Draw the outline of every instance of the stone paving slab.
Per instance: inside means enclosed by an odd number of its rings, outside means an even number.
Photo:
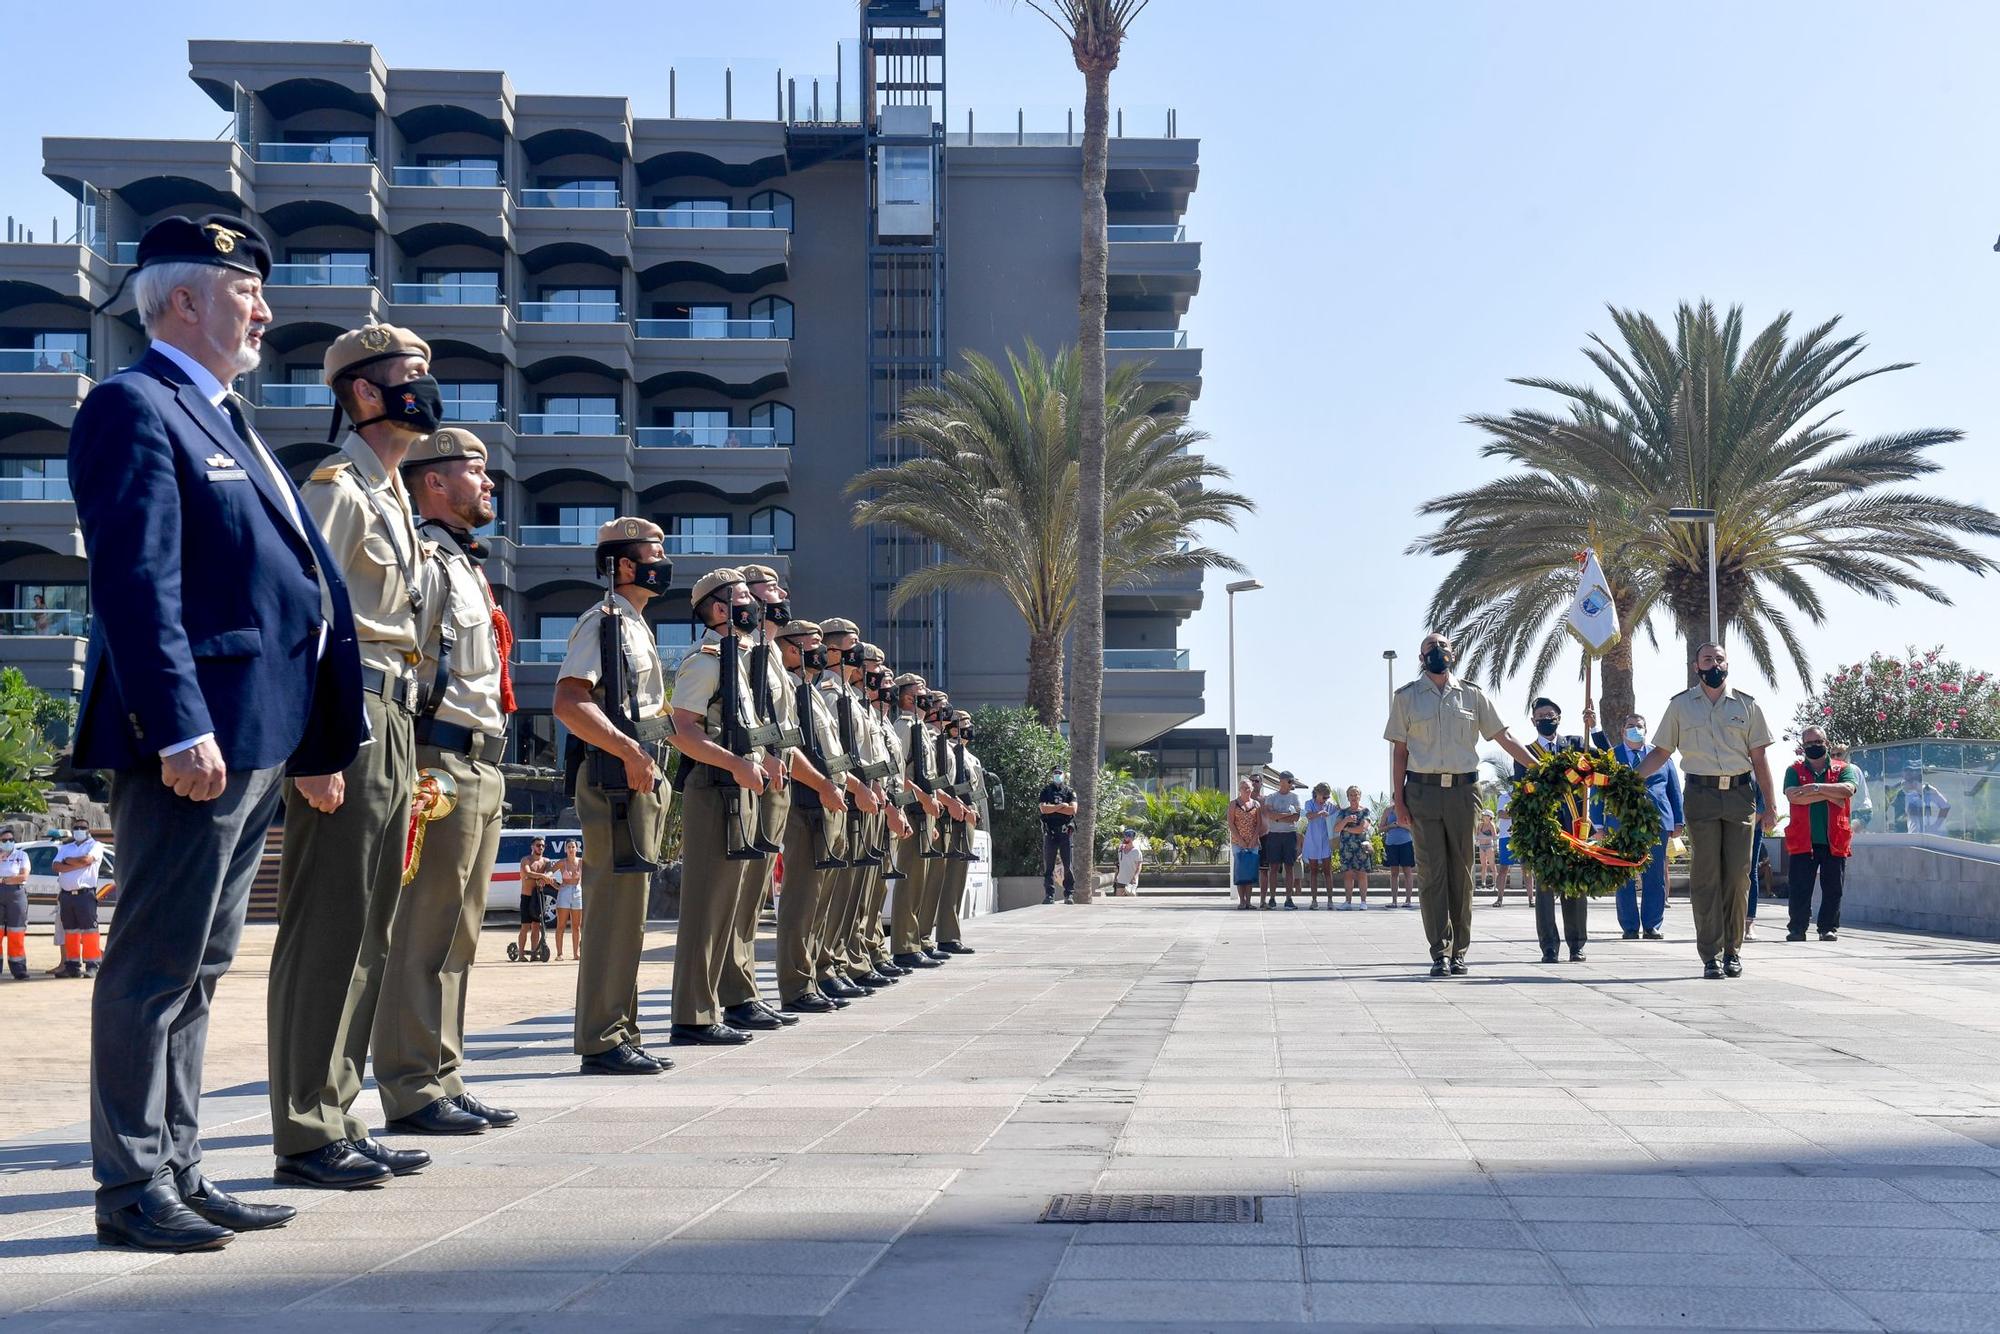
[[[980,953],[738,1051],[674,1050],[679,1069],[657,1080],[576,1077],[557,973],[485,966],[474,976],[472,1079],[481,1096],[522,1110],[521,1126],[468,1139],[429,1142],[433,1168],[380,1190],[338,1196],[273,1188],[257,1038],[262,974],[253,966],[218,997],[230,1052],[205,1107],[209,1174],[248,1196],[298,1205],[296,1222],[211,1255],[159,1258],[94,1246],[81,1124],[21,1132],[44,1107],[81,1105],[85,1092],[37,1071],[25,1111],[1,1119],[0,1323],[14,1330],[389,1331],[977,1331],[1561,1329],[1993,1330],[2000,1327],[2000,1000],[1989,985],[2000,947],[1859,930],[1833,945],[1755,941],[1740,982],[1702,981],[1678,904],[1665,943],[1596,940],[1585,964],[1539,965],[1527,908],[1480,909],[1471,977],[1430,981],[1415,914],[1240,913],[1214,899],[1139,899],[980,918],[968,934]],[[1248,1224],[1042,1224],[1049,1195],[1075,1191],[1257,1194],[1264,1219]],[[645,1023],[663,1028],[668,997],[658,971],[643,979]]]

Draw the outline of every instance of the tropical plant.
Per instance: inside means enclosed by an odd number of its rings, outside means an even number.
[[[56,756],[49,734],[74,720],[74,706],[65,700],[30,685],[19,668],[0,668],[0,810],[39,812],[47,809],[45,797]]]
[[[1067,747],[1062,735],[1041,723],[1033,711],[1023,708],[1006,709],[987,706],[974,711],[975,749],[991,780],[998,780],[1006,799],[992,814],[993,865],[995,875],[1039,875],[1041,871],[1042,828],[1037,799],[1052,770],[1064,763]]]
[[[1860,746],[1915,739],[2000,739],[2000,680],[1944,657],[1942,645],[1922,652],[1911,646],[1901,658],[1874,653],[1865,661],[1843,666],[1823,675],[1820,688],[1799,706],[1793,719],[1794,735],[1810,725],[1822,728],[1831,740]]]
[[[1161,860],[1177,859],[1186,862],[1211,861],[1227,839],[1226,821],[1227,795],[1217,790],[1176,788],[1163,793],[1142,793],[1129,809],[1125,821],[1158,849],[1172,849]]]
[[[1102,861],[1109,859],[1119,840],[1133,810],[1143,802],[1145,795],[1128,771],[1107,765],[1101,771],[1097,794],[1094,826],[1096,830],[1095,860]],[[1082,812],[1082,803],[1079,797],[1079,817]]]
[[[1067,348],[1050,360],[1030,341],[1021,354],[1009,353],[1007,374],[983,355],[967,352],[963,370],[948,372],[940,384],[911,391],[891,435],[920,446],[920,455],[854,477],[847,489],[866,496],[855,508],[856,525],[891,523],[946,549],[945,558],[906,575],[890,594],[891,610],[950,588],[987,587],[1001,592],[1021,615],[1028,629],[1028,704],[1050,728],[1063,719],[1063,647],[1082,598],[1082,554],[1078,537],[1079,361]],[[1110,468],[1117,499],[1105,519],[1105,566],[1115,584],[1176,570],[1241,569],[1233,558],[1199,543],[1192,534],[1200,523],[1229,527],[1253,505],[1241,494],[1210,488],[1229,474],[1191,449],[1207,438],[1174,413],[1153,413],[1160,390],[1141,383],[1142,368],[1127,365],[1110,378]],[[1082,705],[1073,698],[1070,717],[1073,731]]]
[[[1463,670],[1496,683],[1527,667],[1529,695],[1541,689],[1565,643],[1564,617],[1575,589],[1575,555],[1588,547],[1600,555],[1624,637],[1602,660],[1604,716],[1614,720],[1632,710],[1631,645],[1663,607],[1690,651],[1709,635],[1706,525],[1671,522],[1673,506],[1715,509],[1719,622],[1724,636],[1740,633],[1760,671],[1773,680],[1781,655],[1807,685],[1810,667],[1792,618],[1823,622],[1820,579],[1891,603],[1903,592],[1949,602],[1923,568],[1937,562],[1983,574],[2000,566],[1960,538],[2000,536],[2000,516],[1973,502],[1904,488],[1939,469],[1930,450],[1962,437],[1954,428],[1919,428],[1861,439],[1835,424],[1840,391],[1911,363],[1855,368],[1866,347],[1856,335],[1836,336],[1837,316],[1793,338],[1787,313],[1747,340],[1740,306],[1722,314],[1705,302],[1677,308],[1671,335],[1643,313],[1611,307],[1617,342],[1595,334],[1583,353],[1609,388],[1540,377],[1510,382],[1557,395],[1562,408],[1469,417],[1487,436],[1482,454],[1517,466],[1491,481],[1428,501],[1419,512],[1441,520],[1410,551],[1457,558],[1428,609],[1432,623],[1455,632]]]

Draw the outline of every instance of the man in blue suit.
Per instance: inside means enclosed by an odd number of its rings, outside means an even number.
[[[257,366],[270,312],[261,295],[271,258],[265,240],[239,218],[163,219],[142,238],[131,283],[151,347],[137,363],[96,386],[79,410],[69,441],[69,471],[89,561],[94,617],[73,755],[77,767],[110,769],[121,897],[93,998],[91,1125],[99,1242],[173,1251],[219,1248],[243,1230],[282,1225],[294,1211],[231,1198],[201,1175],[198,1112],[209,1003],[238,946],[250,888],[285,776],[335,773],[351,761],[362,739],[360,674],[347,593],[291,482],[246,419],[228,384]]]
[[[1624,939],[1652,939],[1663,939],[1662,928],[1668,893],[1668,839],[1684,829],[1681,776],[1671,757],[1662,767],[1645,779],[1647,790],[1661,816],[1661,839],[1639,877],[1629,880],[1616,891],[1616,911]],[[1619,762],[1637,769],[1651,748],[1647,739],[1646,718],[1635,713],[1625,719],[1622,739],[1613,752]]]

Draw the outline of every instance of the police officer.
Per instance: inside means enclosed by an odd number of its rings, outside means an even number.
[[[1472,910],[1479,739],[1496,740],[1518,763],[1533,764],[1533,756],[1512,736],[1482,689],[1450,672],[1453,656],[1449,636],[1434,631],[1424,638],[1418,651],[1423,675],[1395,692],[1384,736],[1392,745],[1392,794],[1396,815],[1415,835],[1421,912],[1432,958],[1431,977],[1465,974]]]
[[[700,577],[691,591],[692,616],[705,633],[679,663],[672,691],[672,744],[681,755],[674,782],[683,792],[683,850],[681,891],[673,974],[672,1039],[679,1044],[736,1045],[749,1041],[752,1033],[725,1022],[719,995],[725,966],[729,964],[739,898],[763,888],[763,858],[752,854],[757,829],[754,803],[778,777],[778,760],[761,745],[750,745],[743,754],[725,747],[723,636],[735,638],[735,728],[746,733],[758,723],[751,702],[750,650],[762,618],[761,605],[752,598],[741,570],[722,566]]]
[[[1039,794],[1038,807],[1043,826],[1044,905],[1055,903],[1055,871],[1058,864],[1062,867],[1064,903],[1074,903],[1074,879],[1072,842],[1077,805],[1075,792],[1066,783],[1064,770],[1058,765],[1051,771],[1050,779]]]
[[[627,830],[614,830],[615,802],[600,780],[594,755],[581,762],[575,787],[578,816],[584,832],[586,929],[593,946],[579,962],[573,1039],[582,1074],[653,1075],[671,1068],[671,1060],[646,1053],[638,1024],[638,975],[651,877],[646,871],[617,871],[614,845],[629,837],[632,851],[649,862],[658,852],[670,798],[660,768],[666,731],[666,680],[653,631],[643,613],[652,600],[667,591],[672,575],[659,526],[645,519],[621,515],[599,527],[593,563],[610,591],[572,626],[554,694],[554,715],[583,746],[605,753],[621,768],[627,789]],[[606,698],[603,626],[607,617],[615,619],[620,698]],[[635,737],[613,723],[612,710],[634,725]]]
[[[964,803],[967,809],[968,837],[991,820],[983,765],[969,747],[973,734],[971,715],[962,709],[951,713],[950,728],[952,750],[963,761],[971,796]],[[972,862],[967,858],[951,863],[946,890],[941,896],[936,924],[937,949],[950,954],[971,954],[977,951],[963,943],[960,912]]]
[[[102,955],[98,908],[99,869],[105,852],[102,844],[93,837],[88,824],[80,820],[73,823],[70,839],[58,846],[52,866],[58,877],[58,901],[60,922],[64,932],[62,976],[72,978],[97,976]]]
[[[463,429],[441,428],[408,450],[401,471],[417,512],[419,535],[430,543],[439,605],[427,634],[418,673],[427,693],[414,727],[417,767],[447,774],[455,785],[455,808],[427,825],[419,865],[399,897],[373,1039],[374,1073],[391,1131],[466,1135],[518,1122],[517,1113],[489,1105],[467,1091],[462,1076],[468,971],[475,959],[501,827],[505,783],[499,767],[515,705],[506,660],[513,636],[479,565],[488,551],[472,533],[495,517],[486,446]]]
[[[268,993],[270,1098],[278,1182],[340,1190],[378,1184],[428,1165],[429,1154],[380,1146],[350,1109],[359,1094],[400,890],[415,774],[413,726],[422,684],[417,672],[424,629],[438,602],[399,467],[410,448],[440,425],[441,391],[429,371],[429,345],[405,328],[371,324],[336,338],[323,358],[324,380],[334,390],[336,426],[342,413],[354,424],[335,453],[299,490],[349,589],[359,643],[368,741],[341,774],[296,778],[286,796],[285,836],[278,892],[279,920]]]
[[[29,980],[25,948],[28,907],[26,883],[30,872],[30,863],[25,853],[18,848],[12,828],[0,827],[0,936],[4,936],[4,954],[13,979],[19,981]]]
[[[927,720],[930,690],[923,677],[906,672],[895,679],[897,702],[896,731],[904,749],[904,774],[908,815],[919,836],[910,840],[900,865],[904,878],[898,883],[891,914],[893,961],[903,968],[935,968],[946,956],[935,956],[921,947],[920,907],[930,897],[933,880],[942,873],[943,859],[938,845],[943,805],[935,794],[936,736]]]
[[[1760,706],[1749,694],[1727,687],[1728,659],[1720,644],[1703,643],[1693,659],[1700,683],[1672,698],[1656,730],[1652,749],[1638,767],[1641,778],[1651,777],[1679,750],[1685,775],[1684,812],[1691,852],[1690,895],[1699,952],[1707,978],[1738,977],[1742,971],[1740,957],[1750,881],[1753,826],[1757,817],[1752,777],[1764,792],[1777,792],[1766,751],[1773,737]],[[1767,834],[1775,828],[1775,802],[1763,812],[1762,827]]]

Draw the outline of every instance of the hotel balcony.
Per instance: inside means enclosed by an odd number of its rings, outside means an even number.
[[[0,610],[0,660],[21,670],[29,685],[66,697],[74,697],[82,688],[90,622],[86,613],[57,610]]]
[[[1106,329],[1107,370],[1134,362],[1148,363],[1145,382],[1177,384],[1186,387],[1191,398],[1200,397],[1203,351],[1189,346],[1186,331],[1175,329]]]
[[[403,228],[395,234],[407,252],[416,252],[457,237],[479,236],[507,250],[515,247],[515,202],[497,167],[404,165],[391,168],[387,194],[393,222]]]
[[[255,185],[255,165],[246,149],[231,139],[171,140],[132,138],[50,138],[43,139],[44,175],[73,193],[85,184],[117,192],[135,213],[145,215],[172,208],[194,215],[209,209],[237,212],[261,208]]]
[[[85,556],[76,510],[66,478],[0,478],[0,547],[26,547],[54,555],[81,558]]]
[[[524,259],[559,248],[564,252],[587,251],[628,267],[633,261],[632,214],[616,192],[566,186],[522,188],[518,191],[514,216],[515,248]],[[539,259],[529,267],[542,267]]]
[[[633,446],[622,419],[611,413],[523,413],[519,418],[519,434],[526,443],[518,449],[512,475],[526,484],[542,484],[563,480],[589,480],[606,482],[623,490],[632,487],[634,470]],[[537,539],[538,544],[550,544],[546,536]],[[523,536],[523,546],[532,544]]]
[[[69,242],[13,242],[0,245],[0,301],[9,306],[53,301],[76,308],[90,308],[104,301],[115,282],[107,256],[75,241]]]
[[[616,302],[565,301],[561,302],[524,302],[519,303],[514,337],[518,352],[517,365],[532,378],[565,370],[607,370],[623,378],[632,375],[634,367],[634,333]]]
[[[381,320],[384,301],[367,264],[321,263],[274,263],[265,290],[276,323],[315,322],[346,330]]]
[[[499,289],[455,283],[398,282],[391,285],[385,321],[414,330],[434,347],[443,342],[459,342],[475,349],[489,358],[511,364],[515,361],[515,319]]]
[[[1108,649],[1104,651],[1103,701],[1104,743],[1108,749],[1123,749],[1139,745],[1204,713],[1205,672],[1191,669],[1187,649]]]
[[[1107,227],[1109,256],[1108,281],[1110,306],[1113,310],[1170,312],[1177,316],[1185,314],[1200,284],[1201,243],[1187,241],[1182,224],[1120,224]]]
[[[0,349],[0,435],[14,430],[42,428],[67,430],[73,423],[76,410],[94,384],[94,365],[90,357],[79,357],[74,352],[31,349]]]
[[[780,226],[773,210],[682,209],[642,209],[634,211],[633,262],[647,287],[683,280],[709,280],[732,291],[747,292],[788,279],[791,230]]]
[[[641,427],[635,434],[633,481],[642,501],[683,490],[705,490],[741,502],[761,500],[789,488],[791,449],[775,444],[776,430],[771,427]]]
[[[685,385],[720,386],[747,398],[788,384],[792,341],[776,336],[776,321],[768,319],[643,319],[636,321],[635,372],[648,391]]]
[[[388,206],[387,186],[370,149],[362,144],[272,142],[258,143],[254,171],[259,210],[275,230],[288,233],[319,225],[381,226]]]

